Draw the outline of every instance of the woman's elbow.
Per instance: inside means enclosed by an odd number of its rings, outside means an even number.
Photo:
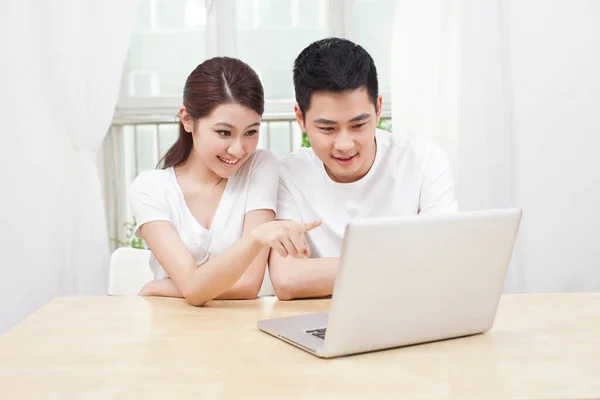
[[[185,299],[188,303],[189,304],[196,307],[202,307],[206,305],[206,302],[207,304],[209,300],[197,298],[192,296],[188,297],[185,297]]]
[[[212,299],[208,299],[204,296],[199,295],[197,291],[191,290],[182,290],[182,294],[185,300],[191,305],[197,307],[201,307],[205,305]]]
[[[259,295],[261,287],[261,285],[258,286],[254,285],[249,288],[248,287],[247,295],[247,299],[252,300],[252,299],[256,299]]]

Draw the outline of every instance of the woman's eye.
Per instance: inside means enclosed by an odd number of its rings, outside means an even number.
[[[257,134],[259,132],[256,130],[253,130],[246,132],[246,135],[249,136],[253,136]]]
[[[220,131],[215,131],[221,136],[231,136],[231,132],[230,131],[222,130],[218,130]]]

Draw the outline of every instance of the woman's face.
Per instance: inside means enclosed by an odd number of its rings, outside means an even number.
[[[194,145],[192,151],[196,157],[202,160],[209,169],[217,175],[226,179],[233,176],[236,172],[256,149],[258,144],[260,123],[260,115],[250,108],[234,103],[218,105],[209,116],[194,121],[187,113],[183,107],[179,112],[186,131],[192,132]]]

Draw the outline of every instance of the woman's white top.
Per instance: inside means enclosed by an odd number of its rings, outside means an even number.
[[[252,155],[227,182],[210,228],[206,229],[197,221],[188,207],[172,166],[163,170],[152,170],[141,173],[130,186],[129,197],[137,224],[135,232],[136,237],[140,237],[139,227],[148,222],[161,220],[171,222],[198,266],[230,248],[237,240],[241,238],[245,214],[249,211],[263,209],[276,210],[279,173],[278,161],[274,154],[267,150],[257,150]],[[152,254],[150,258],[150,267],[156,279],[166,278],[168,275]]]

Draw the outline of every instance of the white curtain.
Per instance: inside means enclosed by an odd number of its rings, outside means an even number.
[[[101,1],[57,0],[50,2],[39,2],[45,16],[41,22],[44,40],[43,51],[47,65],[48,78],[54,92],[52,107],[61,128],[66,132],[74,151],[74,157],[67,176],[64,202],[65,238],[67,245],[67,259],[59,277],[59,294],[99,295],[107,293],[109,250],[107,229],[96,157],[111,123],[118,96],[123,68],[132,32],[135,6],[135,0],[107,0]]]
[[[107,262],[105,224],[95,168],[91,161],[108,127],[115,104],[122,66],[133,20],[133,0],[114,0],[101,2],[77,1],[1,0],[0,5],[0,105],[0,180],[2,187],[0,198],[0,276],[0,335],[60,293],[104,293],[106,289]]]
[[[458,195],[463,209],[475,209],[511,206],[511,155],[513,131],[512,114],[512,89],[510,81],[510,61],[508,47],[508,30],[503,0],[478,1],[474,0],[397,0],[391,53],[392,67],[392,112],[394,133],[411,135],[431,139],[443,145],[449,153],[453,163]]]
[[[0,4],[0,138],[1,155],[0,160],[0,252],[2,259],[0,269],[0,335],[56,295],[58,268],[64,261],[64,243],[56,233],[62,225],[61,214],[61,190],[68,144],[63,136],[57,133],[46,90],[45,60],[40,53],[37,11],[32,1],[18,0],[2,0]]]
[[[462,210],[512,207],[513,114],[509,43],[506,2],[502,0],[397,0],[391,49],[392,113],[394,134],[414,136],[432,140],[440,144],[447,150],[452,161],[457,193]],[[518,278],[516,269],[512,268],[507,281],[510,290]]]

